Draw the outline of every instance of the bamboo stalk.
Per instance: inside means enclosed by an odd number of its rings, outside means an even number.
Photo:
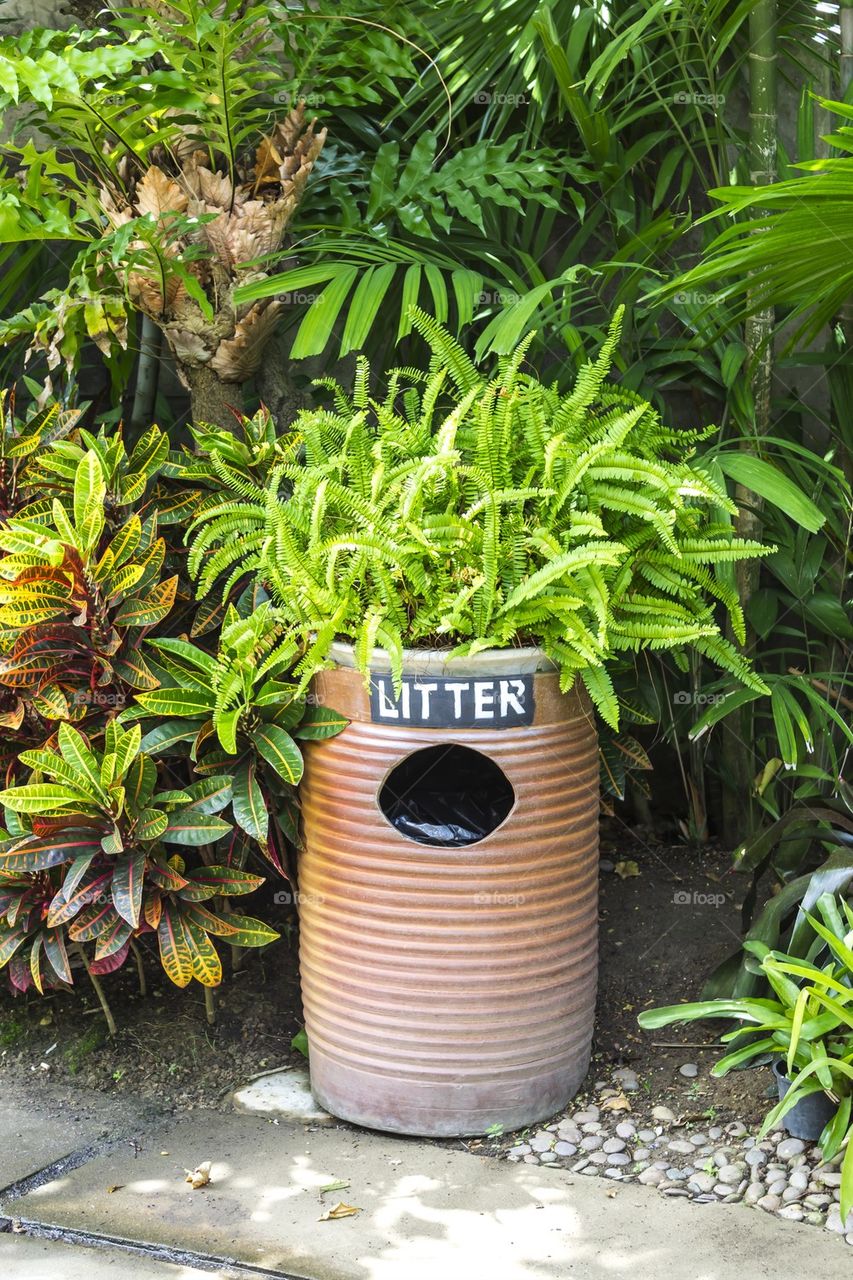
[[[748,150],[750,181],[755,186],[770,185],[776,178],[777,144],[777,0],[757,0],[749,15],[749,56],[750,128]],[[773,306],[760,306],[754,293],[747,293],[748,315],[743,329],[754,411],[751,434],[747,423],[739,423],[744,435],[739,448],[750,455],[760,455],[762,440],[771,428],[771,399],[774,359],[772,340],[776,314]],[[729,785],[724,791],[724,835],[729,844],[743,837],[744,823],[750,828],[753,808],[752,783],[754,764],[752,749],[754,710],[750,703],[724,721]],[[738,511],[735,521],[736,536],[760,542],[763,531],[763,499],[739,483],[734,490]],[[736,562],[736,583],[741,606],[746,609],[760,582],[761,561],[757,559]]]
[[[135,429],[143,430],[150,426],[154,416],[158,386],[163,337],[162,332],[147,315],[143,315],[141,325],[140,348],[134,397],[131,412],[131,426]]]

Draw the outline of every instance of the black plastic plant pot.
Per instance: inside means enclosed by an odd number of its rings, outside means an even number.
[[[824,1092],[815,1092],[804,1097],[790,1109],[782,1119],[782,1124],[787,1133],[794,1137],[810,1141],[817,1141],[826,1125],[833,1117],[838,1107]],[[785,1097],[792,1084],[784,1071],[784,1061],[779,1059],[773,1062],[772,1068],[777,1084],[780,1101]]]

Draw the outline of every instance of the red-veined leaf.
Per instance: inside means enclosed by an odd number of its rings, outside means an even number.
[[[58,979],[69,984],[73,983],[73,978],[63,935],[60,929],[46,930],[44,934],[44,947],[46,956]]]
[[[243,761],[236,767],[233,778],[232,811],[236,822],[249,836],[263,844],[267,841],[269,818],[261,788],[257,780],[257,767],[255,761],[250,758]]]
[[[55,838],[29,839],[7,851],[0,853],[0,869],[11,872],[32,872],[49,868],[67,862],[72,862],[87,857],[90,861],[99,848],[88,838],[76,838],[59,841]]]
[[[265,882],[263,877],[229,867],[217,866],[202,866],[190,874],[190,884],[205,886],[225,896],[245,894],[253,891]]]
[[[139,925],[146,858],[144,852],[138,851],[118,858],[113,871],[112,886],[112,900],[119,915],[134,929]]]
[[[117,914],[112,902],[99,902],[86,907],[68,927],[69,936],[75,941],[82,942],[92,941],[111,929],[120,918]]]
[[[130,943],[129,938],[120,949],[109,956],[97,960],[93,960],[88,963],[89,972],[98,976],[106,975],[117,971],[124,963],[129,953]]]
[[[0,935],[0,968],[5,966],[25,940],[27,935],[23,930],[13,930],[4,935]]]
[[[134,928],[123,919],[118,918],[109,928],[99,935],[96,941],[95,956],[96,961],[107,958],[121,950],[131,937]]]
[[[171,864],[160,858],[153,858],[149,867],[149,877],[161,888],[172,892],[185,887],[188,882],[184,876]]]
[[[104,873],[98,872],[95,876],[84,879],[74,892],[65,898],[61,889],[51,903],[46,923],[49,928],[57,927],[73,919],[81,909],[106,888],[111,878],[111,871]]]

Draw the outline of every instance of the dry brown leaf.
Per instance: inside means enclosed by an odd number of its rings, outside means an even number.
[[[279,183],[281,179],[280,170],[283,160],[272,137],[264,137],[256,151],[255,178],[254,184],[256,188],[261,185],[272,182]]]
[[[260,365],[264,349],[274,329],[280,307],[277,302],[266,305],[259,303],[252,307],[245,317],[237,323],[233,337],[220,342],[209,367],[225,382],[244,382]]]
[[[616,863],[614,869],[614,873],[623,880],[632,877],[639,877],[641,873],[636,861],[632,860],[621,860]]]
[[[318,1221],[336,1220],[357,1215],[362,1210],[358,1207],[350,1205],[343,1202],[338,1202],[335,1206],[324,1212],[318,1219]]]
[[[271,204],[256,200],[246,202],[229,221],[227,240],[230,255],[234,263],[239,265],[275,251],[279,248],[289,216],[292,212],[289,201],[281,200]]]
[[[211,1161],[204,1161],[193,1171],[185,1170],[186,1175],[185,1181],[190,1184],[194,1190],[202,1188],[210,1183]]]
[[[202,199],[215,210],[227,210],[231,208],[234,192],[230,179],[224,174],[218,171],[214,172],[202,165],[197,171],[200,191]]]
[[[184,191],[156,165],[151,165],[136,189],[135,204],[139,214],[152,214],[159,219],[174,213],[182,213],[186,210],[188,198]]]
[[[171,347],[177,360],[186,364],[206,363],[210,358],[210,351],[201,337],[187,328],[169,325],[165,331]]]
[[[623,1092],[620,1093],[603,1101],[600,1105],[602,1110],[621,1111],[631,1111],[632,1109],[629,1101]]]

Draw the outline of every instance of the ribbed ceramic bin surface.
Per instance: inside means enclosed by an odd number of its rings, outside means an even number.
[[[533,724],[509,728],[415,728],[370,722],[370,704],[360,672],[338,668],[316,677],[315,695],[352,721],[337,738],[307,744],[303,797],[305,845],[300,864],[300,963],[312,1086],[317,1102],[341,1118],[385,1131],[434,1136],[484,1132],[495,1124],[510,1129],[531,1124],[561,1109],[578,1089],[588,1067],[596,992],[598,756],[593,718],[585,696],[560,696],[555,672],[530,675],[535,701]],[[392,827],[379,808],[377,796],[391,768],[422,747],[454,743],[475,749],[498,763],[515,790],[515,805],[501,826],[479,842],[462,847],[429,847],[408,838]]]

